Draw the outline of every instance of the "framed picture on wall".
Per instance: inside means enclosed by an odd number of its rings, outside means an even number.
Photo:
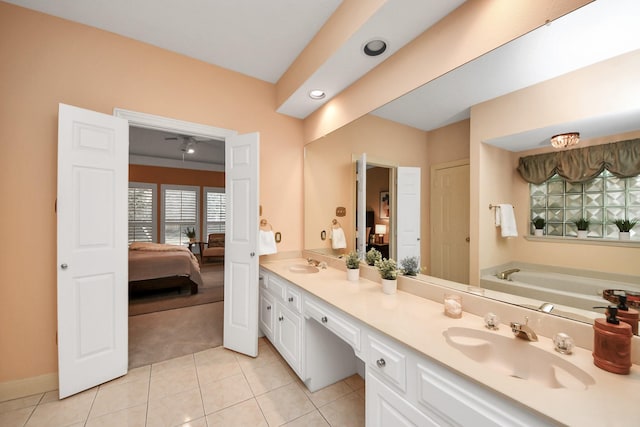
[[[380,194],[380,198],[379,217],[382,218],[389,218],[389,192],[387,191],[381,191]]]

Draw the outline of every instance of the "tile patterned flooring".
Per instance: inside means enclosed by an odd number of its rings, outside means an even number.
[[[0,427],[66,426],[76,427],[110,426],[183,426],[202,427],[233,426],[364,426],[364,382],[360,376],[355,375],[311,394],[266,339],[259,339],[259,356],[255,359],[218,347],[130,370],[127,375],[63,400],[58,400],[57,390],[50,392],[0,403]]]

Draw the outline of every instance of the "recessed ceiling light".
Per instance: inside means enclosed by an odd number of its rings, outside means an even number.
[[[375,39],[366,43],[363,48],[364,53],[368,56],[376,56],[380,55],[386,51],[387,45],[383,40],[379,39]]]
[[[309,92],[309,97],[313,99],[317,100],[325,98],[326,94],[324,91],[320,90],[313,90]]]

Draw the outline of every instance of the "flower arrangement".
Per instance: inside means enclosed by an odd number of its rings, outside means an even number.
[[[392,259],[382,259],[375,262],[375,266],[377,269],[382,279],[391,280],[396,280],[398,271],[396,261]]]
[[[410,276],[415,276],[419,273],[421,269],[419,265],[418,257],[413,256],[404,258],[400,261],[400,270],[403,275]]]
[[[374,248],[371,248],[365,255],[365,260],[368,265],[373,266],[377,263],[375,262],[382,260],[382,256],[381,252]]]
[[[638,219],[627,220],[617,219],[613,221],[615,222],[614,223],[618,228],[620,232],[629,232],[637,225],[638,221]]]
[[[345,262],[347,269],[359,269],[360,265],[360,260],[359,256],[357,252],[350,252],[345,258]]]

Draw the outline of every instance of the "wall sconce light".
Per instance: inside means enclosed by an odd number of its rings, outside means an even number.
[[[378,243],[380,244],[384,243],[384,236],[386,233],[386,225],[382,224],[376,224],[375,227],[375,234],[378,235]]]
[[[578,144],[580,135],[578,132],[572,132],[568,133],[565,133],[552,136],[550,140],[551,144],[554,148],[563,148]]]

